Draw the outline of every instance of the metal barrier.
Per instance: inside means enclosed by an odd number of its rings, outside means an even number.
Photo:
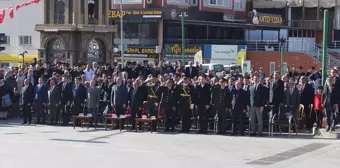
[[[276,40],[248,40],[247,43],[247,50],[250,51],[280,51],[280,43]],[[300,40],[287,40],[283,45],[283,49],[284,51],[295,52],[308,52],[315,49],[314,48],[315,43],[312,44],[308,43],[303,43],[303,40],[299,39]]]

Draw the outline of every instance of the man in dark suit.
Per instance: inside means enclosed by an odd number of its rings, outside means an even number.
[[[195,78],[193,77],[197,76],[197,71],[196,67],[193,67],[193,62],[190,62],[189,65],[190,66],[186,68],[185,72],[185,76],[191,78]]]
[[[73,115],[79,115],[79,113],[83,113],[84,111],[84,107],[85,101],[87,97],[87,90],[83,84],[82,84],[80,76],[75,79],[75,83],[73,87]]]
[[[135,120],[137,114],[138,119],[139,118],[141,118],[141,113],[143,102],[143,86],[139,84],[141,84],[140,80],[138,78],[133,84],[133,86],[130,105],[131,110],[131,114],[132,130],[134,130],[136,125]],[[139,128],[142,129],[142,123],[140,123]]]
[[[61,96],[59,87],[56,86],[56,82],[53,78],[51,81],[50,79],[50,87],[48,92],[49,108],[49,120],[51,125],[55,125],[58,123],[60,116],[60,112]]]
[[[313,125],[315,121],[315,113],[311,112],[310,105],[314,103],[314,89],[312,85],[308,83],[307,78],[306,76],[302,76],[300,79],[300,83],[297,87],[298,91],[299,89],[300,97],[300,102],[304,107],[304,112],[306,119],[306,129],[311,131],[313,127]]]
[[[64,76],[63,78],[62,76],[62,81],[61,86],[59,86],[61,89],[61,103],[62,121],[64,126],[67,126],[69,121],[71,108],[71,104],[73,100],[73,95],[72,88],[73,90],[73,85],[71,81],[71,76]]]
[[[294,80],[290,79],[289,82],[288,87],[285,91],[284,96],[284,105],[285,105],[292,110],[292,114],[295,115],[299,107],[300,103],[300,94],[299,90],[295,87],[295,83]]]
[[[250,95],[250,88],[252,85],[250,81],[250,77],[247,76],[243,78],[243,87],[242,85],[243,90],[245,90],[247,92],[248,96],[247,95],[248,100],[245,100],[249,102],[250,100],[249,101]]]
[[[211,93],[212,93],[212,103],[211,103],[216,111],[218,116],[218,134],[225,134],[226,130],[226,120],[227,112],[231,109],[230,94],[229,90],[226,86],[226,82],[225,79],[220,79],[218,85],[213,86]]]
[[[273,77],[274,78],[270,84],[269,91],[269,104],[274,105],[274,113],[277,113],[279,108],[279,106],[282,102],[283,104],[284,96],[284,82],[280,79],[280,75],[278,71],[275,71]]]
[[[126,87],[127,89],[128,96],[127,101],[128,101],[127,106],[130,107],[131,105],[132,98],[134,90],[133,83],[132,85],[132,80],[130,79],[128,79]]]
[[[263,116],[262,116],[266,102],[266,89],[260,82],[261,79],[259,77],[255,76],[254,75],[253,81],[254,79],[254,84],[250,87],[249,91],[250,99],[250,109],[251,127],[252,133],[249,135],[254,136],[256,135],[256,121],[257,119],[258,129],[258,135],[261,136],[262,136],[263,130],[263,119],[262,121]]]
[[[32,107],[34,98],[33,93],[33,87],[34,86],[30,85],[30,81],[27,79],[25,79],[24,82],[24,86],[21,91],[21,102],[23,113],[24,119],[22,124],[30,124],[32,119],[32,115],[31,108]]]
[[[195,89],[196,93],[196,104],[198,109],[199,121],[200,129],[199,127],[198,133],[207,133],[208,125],[209,110],[211,101],[211,97],[210,86],[207,84],[204,76],[200,76],[198,80],[199,80],[199,85],[197,85]]]
[[[326,110],[327,118],[327,126],[326,131],[334,131],[336,122],[335,119],[335,108],[338,108],[339,100],[339,94],[335,87],[335,82],[334,77],[328,77],[326,83],[322,97],[322,102],[323,106]]]
[[[232,113],[233,131],[232,135],[236,135],[237,133],[237,127],[238,129],[239,133],[242,137],[244,134],[244,118],[246,111],[249,111],[249,104],[243,100],[247,100],[247,96],[248,96],[247,92],[242,89],[242,85],[240,81],[237,81],[235,84],[235,88],[232,92],[232,102],[231,100],[232,108]]]
[[[34,93],[35,100],[34,103],[35,112],[37,113],[37,124],[41,124],[39,123],[45,124],[46,120],[46,114],[45,110],[47,106],[48,102],[48,87],[44,84],[44,80],[41,76],[38,81],[38,85],[35,86]],[[30,79],[29,81],[31,82]]]

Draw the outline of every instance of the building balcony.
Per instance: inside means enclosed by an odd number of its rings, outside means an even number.
[[[115,25],[94,25],[86,24],[88,25],[82,24],[76,24],[78,25],[72,24],[37,24],[35,27],[35,31],[53,32],[64,31],[77,31],[96,32],[117,32],[117,26]]]
[[[305,21],[299,20],[292,20],[288,21],[288,26],[295,28],[306,29],[313,29],[322,30],[323,28],[323,20],[303,20]]]

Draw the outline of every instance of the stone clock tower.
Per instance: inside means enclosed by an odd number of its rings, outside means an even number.
[[[114,33],[116,33],[117,29],[115,25],[110,24],[108,13],[109,13],[111,0],[44,0],[44,23],[36,25],[35,30],[40,32],[40,40],[41,42],[39,52],[39,57],[48,62],[61,61],[70,63],[71,65],[79,63],[104,62],[110,62],[111,58],[112,46]]]

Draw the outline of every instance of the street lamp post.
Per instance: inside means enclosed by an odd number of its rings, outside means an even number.
[[[285,39],[282,37],[281,37],[279,42],[280,44],[280,50],[281,64],[281,76],[285,75],[284,74],[284,66],[283,68],[284,60],[284,45],[286,41],[286,39]]]
[[[122,68],[124,65],[124,56],[123,41],[123,9],[122,11],[123,5],[122,7],[123,3],[123,0],[120,0],[120,45],[121,43],[120,48],[120,52],[121,56]]]
[[[25,54],[29,54],[28,53],[27,51],[22,52],[24,53],[19,54],[22,58],[22,64],[24,68],[24,62]]]
[[[185,34],[184,19],[186,17],[187,17],[189,16],[185,13],[187,12],[180,12],[182,13],[178,16],[181,17],[181,22],[182,38],[181,52],[182,58],[182,63],[183,61],[182,65],[185,66]]]
[[[328,53],[327,49],[328,35],[328,10],[324,10],[324,16],[323,33],[322,50],[322,81],[321,85],[324,85],[327,78],[327,74],[326,69]],[[330,59],[329,57],[328,59]]]

